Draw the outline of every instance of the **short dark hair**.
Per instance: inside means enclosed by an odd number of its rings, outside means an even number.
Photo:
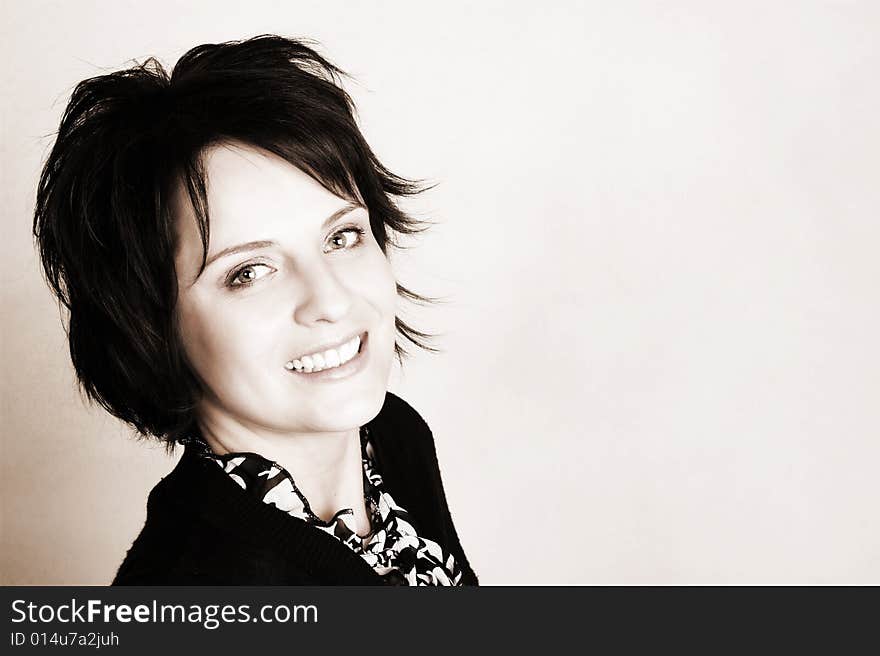
[[[33,230],[47,282],[68,313],[67,331],[73,366],[84,394],[145,435],[164,440],[169,449],[191,427],[201,387],[186,358],[176,326],[177,281],[174,264],[176,235],[170,199],[181,184],[193,205],[203,245],[203,269],[210,235],[203,156],[207,147],[224,142],[240,142],[269,151],[303,170],[334,194],[367,207],[373,233],[383,252],[401,235],[422,231],[427,224],[404,213],[394,200],[424,191],[423,184],[392,174],[375,156],[357,126],[353,101],[340,84],[345,73],[316,52],[314,42],[264,35],[246,40],[196,46],[181,57],[170,75],[154,58],[132,68],[87,79],[77,85],[63,115],[57,137],[39,180]],[[399,338],[430,351],[429,336],[395,317]],[[398,294],[412,301],[431,301],[397,284]],[[398,338],[394,349],[401,363],[406,351]]]

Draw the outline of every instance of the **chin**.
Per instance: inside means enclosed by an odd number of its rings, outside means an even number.
[[[379,413],[385,400],[387,384],[376,388],[371,395],[365,395],[350,404],[350,408],[349,413],[357,426],[361,426],[367,423],[376,417]]]
[[[315,432],[340,432],[357,428],[369,422],[378,415],[384,403],[386,391],[385,386],[376,388],[368,393],[361,393],[325,407],[317,407],[313,406],[306,412],[298,413],[293,420],[301,424],[303,419],[307,416],[310,429]]]

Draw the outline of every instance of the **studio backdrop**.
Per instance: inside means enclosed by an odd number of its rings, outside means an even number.
[[[169,67],[192,46],[270,33],[317,40],[320,51],[352,76],[345,85],[356,102],[363,134],[389,169],[434,186],[405,207],[434,225],[391,255],[395,273],[404,286],[441,301],[424,307],[402,302],[400,311],[414,326],[437,335],[438,354],[417,352],[392,374],[391,389],[414,406],[433,429],[448,500],[462,544],[483,584],[690,583],[880,583],[880,346],[880,211],[880,48],[880,5],[874,2],[267,2],[6,1],[2,4],[2,395],[2,573],[4,584],[107,584],[144,521],[147,493],[176,463],[159,445],[135,439],[130,428],[83,402],[76,386],[59,309],[42,280],[31,236],[36,183],[75,83],[155,57]]]

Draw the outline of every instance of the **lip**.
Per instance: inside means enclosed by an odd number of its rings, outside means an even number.
[[[307,373],[294,370],[288,370],[290,374],[294,375],[303,380],[315,382],[338,380],[352,376],[364,368],[368,360],[369,332],[360,333],[361,341],[359,350],[354,357],[343,365],[333,368],[323,370],[319,372]],[[355,335],[340,343],[344,343],[357,336]],[[326,347],[331,349],[333,345]]]

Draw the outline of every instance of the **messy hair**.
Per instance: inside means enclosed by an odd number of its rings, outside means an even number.
[[[425,190],[420,183],[393,174],[376,158],[356,124],[354,103],[340,83],[345,74],[304,41],[266,35],[246,40],[197,46],[181,57],[170,74],[154,58],[132,68],[87,79],[77,85],[63,115],[57,137],[39,180],[33,230],[47,282],[68,313],[67,332],[73,366],[84,394],[146,436],[158,437],[170,447],[193,425],[195,404],[203,390],[186,358],[176,322],[177,280],[174,264],[176,241],[172,201],[175,189],[183,188],[193,206],[203,248],[201,268],[205,266],[210,235],[206,177],[201,158],[211,145],[237,141],[273,153],[307,173],[330,192],[367,208],[372,232],[384,254],[399,236],[422,231],[426,224],[404,213],[395,201]],[[395,353],[400,361],[407,353],[402,341],[430,350],[429,336],[396,317]],[[397,283],[398,294],[412,301],[428,300]]]

